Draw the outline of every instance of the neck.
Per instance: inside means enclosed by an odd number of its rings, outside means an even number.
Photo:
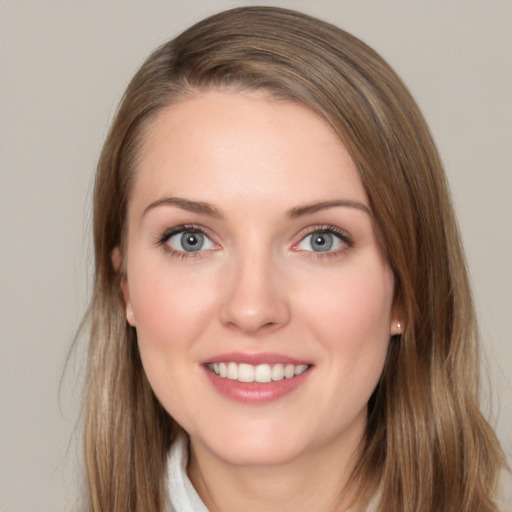
[[[315,447],[290,461],[275,465],[235,465],[219,458],[199,443],[191,442],[191,455],[188,470],[189,477],[201,498],[210,512],[237,512],[241,510],[248,512],[273,512],[277,510],[284,512],[338,512],[346,510],[350,503],[346,483],[354,465],[358,447],[364,430],[359,429],[347,438],[347,433],[341,438],[331,440],[323,445]]]

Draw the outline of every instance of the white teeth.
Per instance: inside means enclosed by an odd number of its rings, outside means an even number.
[[[254,374],[254,380],[257,382],[264,383],[271,382],[272,378],[271,377],[271,369],[269,365],[267,364],[261,364],[256,367]]]
[[[295,368],[294,374],[295,376],[299,375],[305,371],[307,370],[308,366],[309,365],[306,364],[302,365],[297,365]]]
[[[298,365],[277,363],[273,365],[266,364],[262,364],[255,366],[244,363],[238,364],[233,362],[208,364],[208,369],[221,377],[246,383],[250,383],[254,382],[261,383],[267,383],[273,381],[279,381],[285,378],[289,379],[304,373],[310,366],[306,364]]]
[[[241,382],[254,382],[254,367],[248,364],[241,364],[239,365],[238,366],[238,380]]]
[[[227,378],[233,380],[237,380],[238,378],[238,365],[233,362],[229,362],[227,366]]]
[[[285,374],[285,378],[292,378],[295,374],[295,366],[291,364],[289,364],[285,367],[284,376]]]
[[[277,364],[272,367],[271,373],[271,377],[273,381],[278,381],[283,379],[285,375],[284,370],[284,365],[282,364]]]

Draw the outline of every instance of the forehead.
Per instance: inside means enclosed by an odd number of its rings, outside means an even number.
[[[367,202],[366,195],[354,162],[330,125],[311,109],[294,102],[274,99],[263,92],[231,92],[209,91],[195,94],[172,104],[158,113],[145,130],[137,165],[133,199],[155,200],[159,195],[192,195],[196,200],[215,201],[242,199],[247,202],[266,201],[272,193],[299,202],[322,200],[331,195]]]

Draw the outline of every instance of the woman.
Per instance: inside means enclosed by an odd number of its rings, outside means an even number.
[[[498,442],[477,407],[478,355],[475,319],[461,245],[440,160],[424,120],[409,93],[388,65],[362,42],[335,27],[296,12],[274,8],[253,7],[230,10],[200,22],[151,55],[129,85],[101,154],[94,197],[95,287],[89,315],[91,331],[85,414],[85,448],[91,511],[273,510],[496,511],[495,492],[503,459]]]

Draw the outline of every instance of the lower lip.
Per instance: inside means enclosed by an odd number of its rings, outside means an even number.
[[[232,400],[243,403],[252,404],[263,404],[275,401],[295,391],[304,383],[311,373],[312,367],[309,367],[306,371],[299,375],[288,379],[285,378],[279,381],[274,381],[267,383],[245,383],[221,377],[204,367],[207,376],[210,382],[217,391],[222,395]]]

